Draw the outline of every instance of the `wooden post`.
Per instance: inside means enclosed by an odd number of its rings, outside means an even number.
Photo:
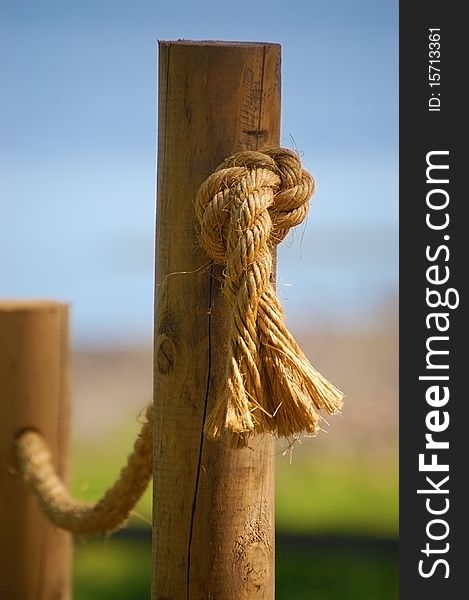
[[[159,66],[159,115],[156,297],[155,320],[155,425],[152,600],[272,600],[274,596],[274,446],[271,436],[253,439],[248,449],[232,450],[225,441],[212,442],[203,435],[204,422],[222,385],[227,345],[228,308],[221,293],[221,269],[212,266],[197,240],[194,201],[199,185],[223,159],[238,151],[278,146],[280,117],[280,45],[252,43],[190,42],[160,42]]]
[[[67,480],[68,447],[68,306],[59,303],[42,301],[38,302],[0,302],[0,598],[15,600],[66,600],[70,599],[71,536],[65,532],[54,527],[39,510],[36,499],[13,472],[12,440],[19,431],[32,426],[44,435],[54,455],[58,474]]]

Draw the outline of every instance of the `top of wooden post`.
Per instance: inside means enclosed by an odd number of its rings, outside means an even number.
[[[183,39],[179,40],[158,40],[158,44],[161,46],[202,46],[236,47],[263,47],[267,46],[272,48],[276,47],[281,49],[281,45],[277,43],[265,42],[256,42],[234,41],[208,40],[186,40]]]
[[[5,300],[0,299],[0,312],[6,313],[15,312],[29,312],[40,311],[68,306],[67,303],[59,301],[47,299],[3,299]]]

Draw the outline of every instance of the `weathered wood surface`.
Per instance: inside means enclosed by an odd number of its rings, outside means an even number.
[[[254,438],[247,449],[233,451],[225,441],[214,442],[203,437],[204,421],[222,384],[226,352],[228,313],[220,288],[221,270],[210,264],[197,239],[194,200],[199,185],[224,158],[240,150],[265,148],[279,145],[280,111],[280,46],[273,44],[202,42],[161,42],[159,57],[159,122],[156,258],[155,359],[155,435],[152,600],[272,600],[274,596],[274,448],[272,437]]]
[[[69,389],[68,307],[62,303],[42,302],[0,302],[0,598],[15,600],[68,600],[71,596],[71,535],[53,526],[39,510],[36,499],[15,474],[13,467],[12,441],[16,433],[31,426],[43,434],[52,452],[59,475],[66,481],[68,474]]]

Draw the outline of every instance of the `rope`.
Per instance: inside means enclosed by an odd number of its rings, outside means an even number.
[[[15,439],[14,446],[17,470],[36,496],[43,511],[55,525],[75,534],[88,535],[96,535],[114,531],[126,522],[133,508],[143,494],[152,475],[153,425],[153,407],[149,406],[146,411],[146,419],[135,442],[133,451],[129,456],[115,483],[108,489],[100,500],[93,504],[87,504],[71,498],[67,490],[57,474],[53,465],[51,453],[42,436],[36,431],[26,430]]]
[[[225,160],[201,185],[196,200],[196,212],[200,227],[200,242],[213,262],[225,265],[223,290],[231,309],[231,318],[224,388],[206,422],[205,433],[217,439],[225,429],[233,435],[234,445],[245,445],[248,434],[269,432],[275,435],[290,438],[305,432],[316,434],[319,429],[319,416],[316,411],[323,408],[332,415],[342,408],[343,394],[314,369],[285,326],[283,311],[272,281],[272,248],[284,239],[290,229],[303,221],[307,215],[309,200],[314,191],[314,180],[302,167],[298,156],[290,150],[279,148],[262,152],[240,152]]]
[[[267,432],[288,438],[304,432],[315,434],[319,428],[319,417],[316,410],[324,409],[331,414],[338,412],[342,405],[343,394],[313,368],[284,324],[284,315],[272,281],[272,248],[284,239],[291,227],[300,224],[307,215],[309,199],[314,190],[314,180],[301,166],[298,156],[291,151],[280,148],[263,152],[243,152],[226,159],[201,186],[196,199],[196,212],[200,225],[200,240],[207,253],[214,262],[225,266],[223,290],[231,309],[225,385],[206,421],[205,430],[207,435],[217,439],[226,429],[231,435],[233,446],[246,446],[248,435]],[[15,437],[14,446],[17,470],[36,496],[43,511],[55,525],[76,534],[95,535],[115,530],[125,522],[146,488],[152,474],[153,436],[153,406],[148,406],[145,421],[135,442],[133,450],[115,482],[97,503],[87,504],[73,499],[56,473],[50,452],[42,436],[34,430],[27,430]]]

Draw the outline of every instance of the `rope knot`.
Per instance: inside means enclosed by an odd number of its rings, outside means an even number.
[[[266,243],[270,246],[277,244],[284,239],[290,228],[300,224],[307,216],[309,200],[314,191],[314,180],[302,167],[297,155],[289,150],[280,148],[263,152],[247,151],[236,154],[222,162],[214,172],[202,185],[199,191],[196,204],[196,211],[200,226],[200,238],[203,246],[209,256],[218,264],[227,264],[233,234],[238,237],[246,236],[250,249],[253,250],[252,244],[263,247]]]
[[[290,229],[303,221],[307,215],[310,198],[314,191],[314,180],[302,167],[298,156],[290,150],[279,148],[261,152],[240,152],[225,160],[202,184],[196,197],[196,213],[200,226],[200,242],[213,261],[226,266],[223,289],[232,310],[228,351],[226,385],[206,423],[206,433],[217,438],[225,428],[235,435],[235,444],[245,443],[247,434],[266,432],[288,437],[304,432],[317,433],[319,420],[315,409],[325,408],[330,413],[338,412],[342,404],[342,394],[313,368],[285,326],[283,312],[272,283],[272,247],[284,239]]]

